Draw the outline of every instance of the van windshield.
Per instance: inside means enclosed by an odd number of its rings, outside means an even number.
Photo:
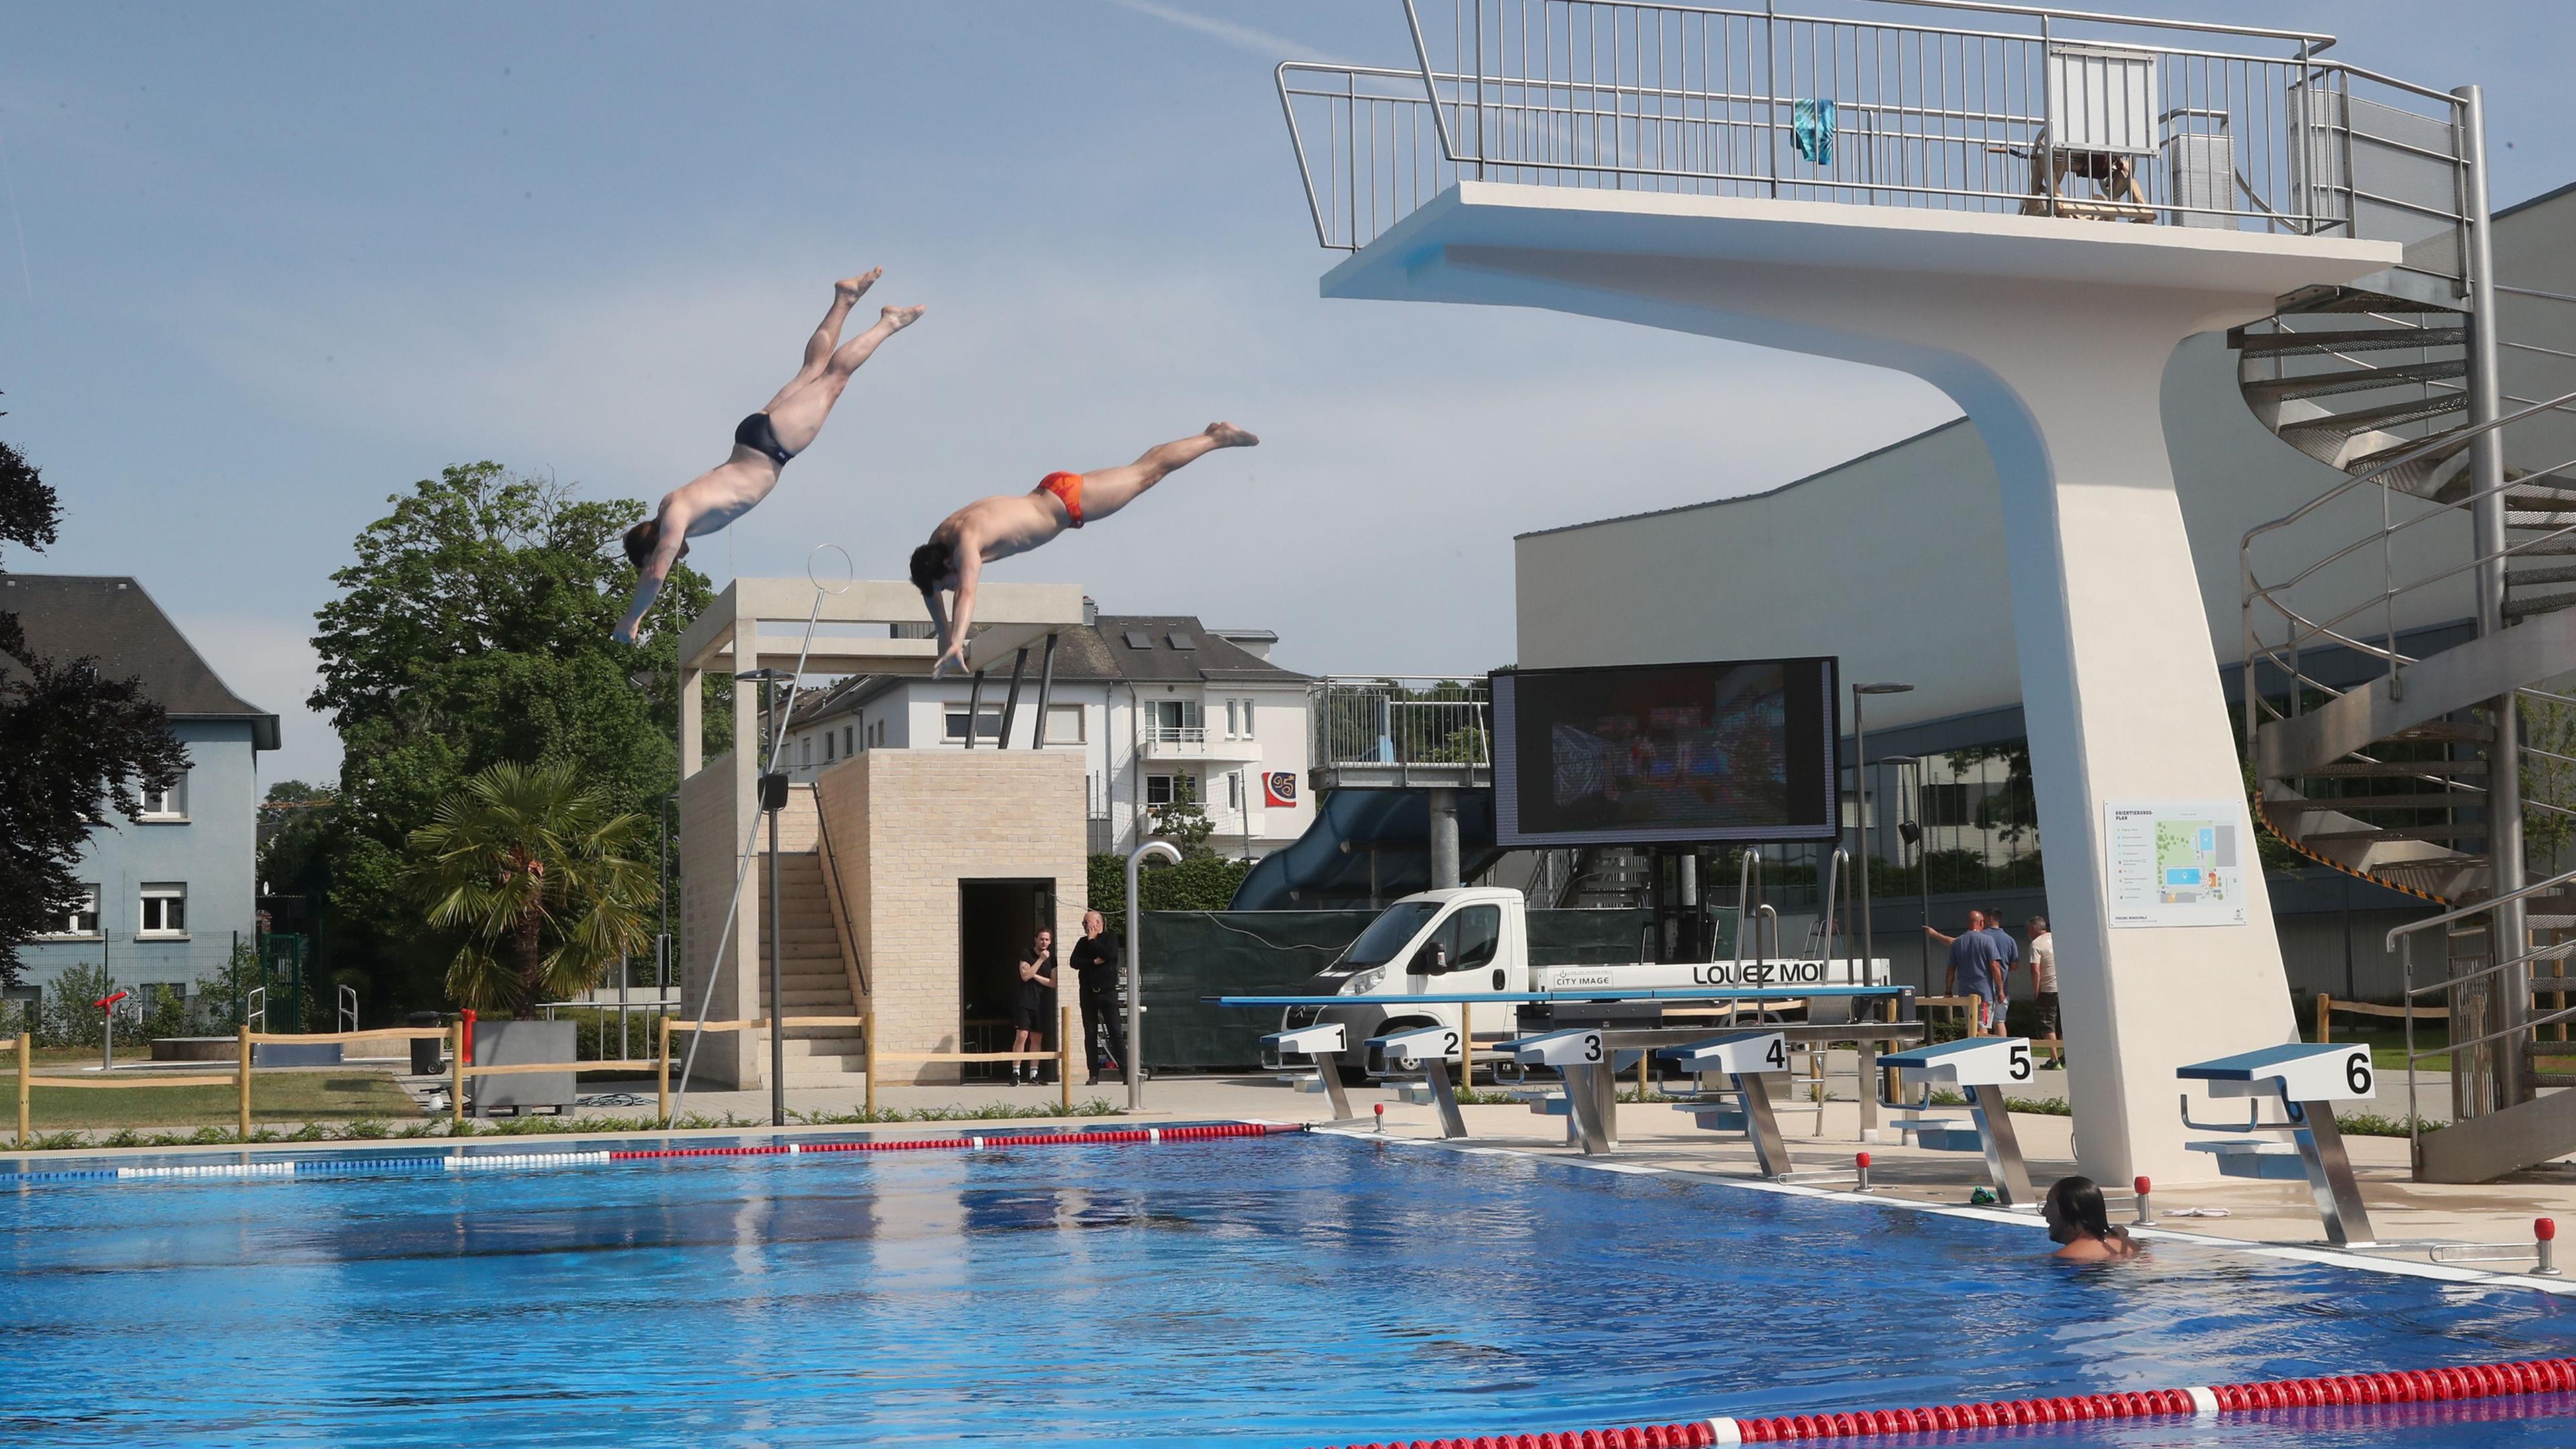
[[[1357,971],[1384,965],[1394,958],[1440,908],[1438,902],[1406,902],[1393,906],[1368,926],[1336,964],[1335,970]]]

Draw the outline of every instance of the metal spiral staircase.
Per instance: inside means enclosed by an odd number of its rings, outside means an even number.
[[[2497,296],[2537,309],[2573,300],[2480,279],[2489,251],[2482,235],[2465,236],[2456,280],[2399,268],[2365,286],[2312,289],[2283,299],[2275,316],[2230,332],[2246,402],[2275,435],[2348,478],[2245,538],[2246,728],[2258,816],[2306,858],[2451,908],[2422,926],[2441,931],[2438,958],[2419,963],[2406,940],[2409,1006],[2450,1006],[2453,1126],[2416,1131],[2415,1171],[2427,1181],[2480,1181],[2576,1151],[2576,1094],[2541,1096],[2539,1088],[2576,1085],[2576,1045],[2565,1041],[2576,927],[2576,874],[2525,882],[2524,823],[2576,818],[2576,761],[2524,738],[2527,724],[2576,705],[2560,688],[2576,663],[2576,458],[2548,457],[2576,396],[2516,396],[2502,390],[2500,356],[2518,347],[2516,374],[2561,375],[2568,354],[2498,339]],[[2463,232],[2488,224],[2481,204],[2464,207]],[[2410,1052],[2410,1102],[2417,1066],[2436,1052]]]

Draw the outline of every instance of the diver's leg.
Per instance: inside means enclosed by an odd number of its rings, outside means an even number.
[[[883,308],[880,321],[830,354],[819,374],[801,378],[779,394],[767,408],[773,429],[782,447],[792,454],[804,451],[813,441],[853,373],[888,337],[917,320],[926,309],[920,306]]]
[[[1172,472],[1219,448],[1257,445],[1255,436],[1225,422],[1212,423],[1202,433],[1151,448],[1129,465],[1084,474],[1081,494],[1085,523],[1111,515]]]

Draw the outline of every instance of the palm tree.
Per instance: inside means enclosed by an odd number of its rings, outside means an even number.
[[[639,813],[612,813],[604,793],[580,786],[572,765],[501,763],[477,773],[439,803],[432,822],[410,833],[409,845],[429,926],[466,936],[448,972],[447,991],[457,1002],[480,1010],[501,1005],[524,1015],[538,1002],[587,990],[620,958],[644,950],[650,939],[647,921],[659,888],[652,867],[638,857],[647,822]]]

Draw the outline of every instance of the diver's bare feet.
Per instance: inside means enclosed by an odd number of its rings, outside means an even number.
[[[881,277],[883,267],[877,267],[862,275],[841,280],[833,284],[836,296],[846,301],[854,302],[861,296]]]
[[[882,321],[898,331],[917,321],[927,310],[923,304],[904,307],[887,306],[881,309]]]
[[[1203,431],[1204,435],[1214,440],[1219,447],[1242,447],[1257,446],[1260,440],[1253,434],[1227,422],[1220,421],[1209,424]]]

